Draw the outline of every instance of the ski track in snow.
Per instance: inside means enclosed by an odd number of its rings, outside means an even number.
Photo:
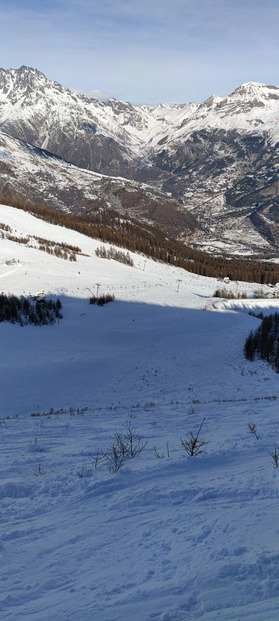
[[[262,361],[248,362],[243,357],[243,346],[249,331],[259,325],[259,320],[241,311],[276,305],[276,301],[211,301],[218,282],[134,255],[134,268],[95,257],[95,250],[100,243],[59,227],[52,226],[16,209],[0,206],[0,220],[24,236],[28,233],[80,246],[83,253],[74,264],[4,239],[0,240],[1,291],[32,296],[40,291],[61,297],[63,319],[54,325],[41,327],[0,324],[1,359],[0,363],[1,399],[0,427],[1,449],[0,514],[1,525],[0,550],[1,560],[0,617],[8,621],[131,621],[155,621],[277,621],[279,602],[278,474],[268,453],[279,440],[278,405],[278,375]],[[149,443],[138,457],[126,460],[117,474],[110,474],[103,461],[95,468],[95,456],[111,448],[116,432],[124,429],[127,422]],[[208,443],[205,453],[195,458],[187,457],[180,443],[190,429],[196,431],[204,418],[201,436]],[[114,292],[116,301],[101,308],[89,305],[89,297],[99,283],[99,293]],[[240,283],[228,285],[252,295],[257,285]],[[250,420],[257,424],[259,440],[247,432]],[[13,268],[5,262],[16,259]]]

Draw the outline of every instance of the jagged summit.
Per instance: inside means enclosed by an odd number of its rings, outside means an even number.
[[[33,68],[23,65],[18,69],[12,69],[6,70],[0,67],[0,84],[8,84],[10,88],[20,88],[22,90],[29,85],[32,85],[35,89],[39,82],[47,84],[48,81],[45,75],[38,70]]]
[[[17,69],[0,69],[0,130],[17,139],[58,156],[82,169],[86,169],[98,174],[125,179],[147,184],[145,196],[137,208],[139,213],[150,213],[148,194],[151,186],[163,193],[167,199],[176,200],[180,210],[198,218],[200,235],[191,236],[190,241],[211,248],[207,240],[216,237],[215,242],[230,250],[238,239],[242,249],[247,230],[250,238],[249,248],[279,248],[279,88],[255,82],[244,82],[225,98],[213,95],[201,103],[159,104],[155,106],[138,106],[112,98],[105,101],[88,98],[46,78],[39,70],[24,66]],[[12,170],[9,177],[2,156],[0,160],[0,187],[12,186]],[[107,205],[122,205],[122,189],[110,197],[107,192]],[[71,191],[67,189],[63,194],[63,202],[71,210]],[[180,224],[177,228],[179,238],[189,243],[188,235]],[[160,214],[156,213],[156,221],[165,220],[163,205]],[[57,202],[57,192],[53,192],[54,207]],[[67,182],[61,181],[62,185],[68,188]],[[40,194],[34,190],[34,199]],[[89,194],[95,194],[91,186]]]
[[[88,135],[91,127],[98,136],[98,140],[114,139],[124,149],[129,151],[128,161],[152,149],[157,150],[166,134],[169,142],[184,139],[194,131],[204,128],[233,129],[237,131],[258,131],[259,122],[268,124],[268,130],[276,115],[279,119],[279,88],[255,82],[244,82],[225,98],[213,95],[200,104],[193,102],[187,102],[183,104],[167,104],[161,103],[154,107],[138,106],[113,98],[103,101],[88,98],[81,94],[73,92],[56,82],[49,80],[39,70],[22,65],[19,69],[0,70],[0,129],[3,119],[18,119],[22,128],[16,131],[9,125],[10,132],[17,138],[34,140],[33,132],[30,133],[30,126],[36,129],[36,146],[57,150],[57,144],[53,145],[53,132],[59,133],[60,141],[65,132],[79,134],[86,128],[88,138],[90,143],[93,137]],[[94,157],[93,162],[81,165],[91,168],[97,166]],[[23,122],[28,123],[28,128],[22,133]],[[63,149],[58,155],[64,156]],[[73,162],[81,166],[80,161]],[[97,172],[109,172],[101,169]]]

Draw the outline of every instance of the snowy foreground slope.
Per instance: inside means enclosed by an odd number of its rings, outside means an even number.
[[[243,344],[250,330],[260,324],[257,318],[226,308],[219,300],[214,310],[212,295],[219,283],[134,255],[134,267],[95,257],[95,250],[100,243],[65,229],[49,225],[21,211],[0,206],[0,223],[10,226],[15,237],[30,235],[79,246],[83,254],[74,263],[40,252],[34,236],[27,245],[0,238],[0,292],[30,295],[40,292],[61,297],[63,320],[51,326],[37,327],[0,323],[1,453],[0,512],[1,525],[0,548],[1,557],[0,618],[6,621],[148,621],[216,621],[277,621],[279,605],[279,531],[278,527],[279,473],[273,466],[269,452],[279,440],[278,375],[263,362],[247,362],[243,355]],[[124,429],[127,423],[148,442],[139,456],[126,460],[117,474],[110,473],[104,460],[95,468],[95,456],[110,450],[117,433]],[[205,454],[188,458],[180,443],[190,429],[195,432],[205,417],[200,438],[207,442]],[[102,307],[89,304],[89,295],[97,293],[111,292],[117,300]],[[259,286],[240,283],[229,286],[252,295]],[[247,431],[250,422],[256,423],[259,439]]]

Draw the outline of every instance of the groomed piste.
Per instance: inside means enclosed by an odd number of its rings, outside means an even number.
[[[246,292],[247,300],[215,300],[212,295],[220,283],[131,252],[133,266],[95,255],[101,242],[47,223],[13,207],[0,206],[0,294],[62,301],[61,318],[51,324],[41,325],[0,322],[0,370],[1,398],[0,411],[1,475],[0,488],[1,552],[0,616],[6,621],[216,621],[277,621],[279,605],[279,547],[278,524],[279,471],[273,454],[279,441],[278,375],[266,362],[245,360],[244,344],[249,332],[261,322],[248,311],[272,312],[279,302],[254,297],[261,287],[252,283],[221,283],[239,294]],[[80,248],[73,262],[40,250],[36,237]],[[192,433],[202,451],[192,457],[184,448]],[[90,297],[111,295],[111,302],[100,306],[89,302]],[[7,239],[7,225],[17,241]],[[132,453],[131,444],[142,449]],[[28,244],[19,241],[31,235]]]

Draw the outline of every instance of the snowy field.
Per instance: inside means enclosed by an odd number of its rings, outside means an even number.
[[[223,301],[211,299],[214,291],[221,286],[252,295],[259,285],[242,283],[226,285],[133,254],[134,267],[96,257],[95,250],[101,243],[60,227],[54,227],[16,209],[1,206],[0,225],[9,225],[14,237],[31,236],[28,246],[0,237],[0,292],[29,296],[40,292],[61,298],[63,319],[53,325],[38,327],[0,323],[0,404],[1,478],[0,487],[1,553],[0,618],[8,621],[279,621],[279,470],[274,467],[269,453],[279,441],[278,376],[266,363],[245,361],[242,348],[250,330],[259,326],[259,320],[244,311],[263,306],[275,307],[278,301]],[[117,473],[111,472],[109,459],[116,433],[124,434],[128,424],[136,441],[140,435],[143,450],[133,458],[126,458]],[[82,253],[73,263],[39,251],[37,237],[79,246]],[[202,454],[190,458],[180,444],[190,430],[195,434],[204,419],[199,439],[207,443]],[[98,294],[115,294],[115,301],[102,307],[89,304],[89,296]],[[258,438],[248,431],[253,422]]]

